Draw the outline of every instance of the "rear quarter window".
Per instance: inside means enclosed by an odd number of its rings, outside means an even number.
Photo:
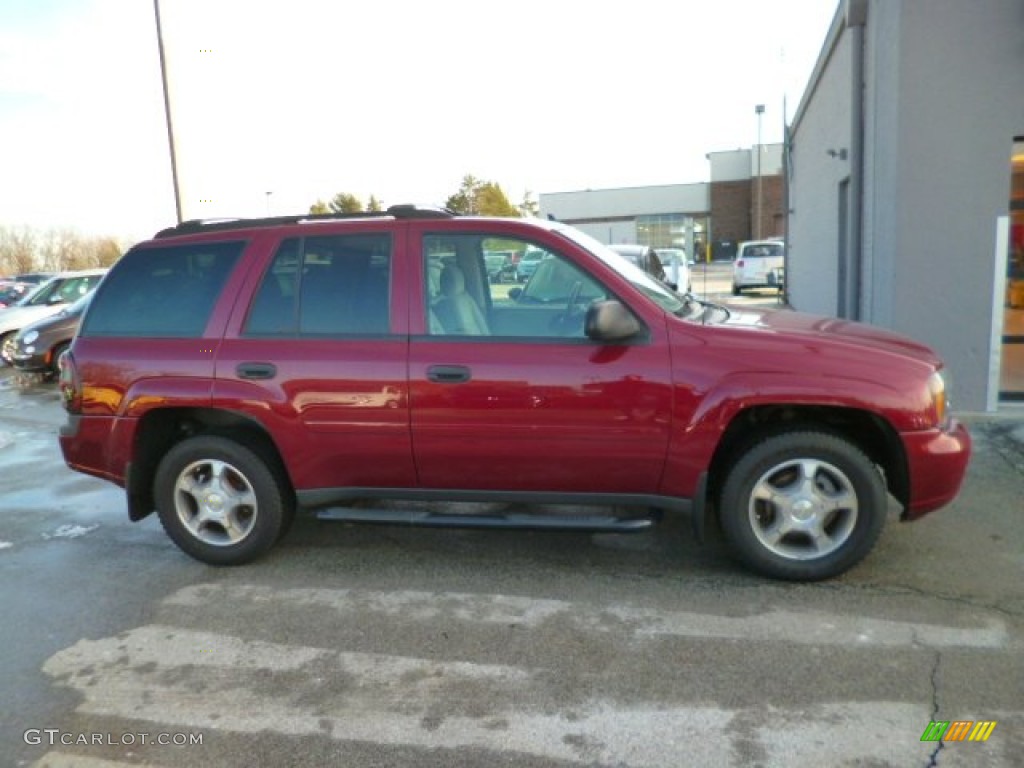
[[[222,288],[238,260],[245,244],[241,242],[218,242],[164,247],[144,247],[131,250],[113,267],[100,287],[84,320],[80,336],[164,337],[185,338],[201,336]]]

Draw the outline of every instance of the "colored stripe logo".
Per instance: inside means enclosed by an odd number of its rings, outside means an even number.
[[[924,731],[920,740],[924,742],[937,742],[972,741],[983,742],[988,740],[997,725],[997,721],[931,721]]]

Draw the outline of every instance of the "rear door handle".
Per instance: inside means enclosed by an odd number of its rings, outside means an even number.
[[[246,379],[263,380],[272,378],[276,376],[277,372],[276,366],[270,363],[262,362],[244,362],[237,365],[236,372],[239,378]]]
[[[427,376],[430,381],[441,383],[457,383],[466,382],[471,379],[471,373],[469,368],[465,366],[455,365],[434,365],[427,368]]]

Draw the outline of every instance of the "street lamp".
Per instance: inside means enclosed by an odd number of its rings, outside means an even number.
[[[175,145],[171,114],[163,39],[159,4],[159,0],[154,0],[154,7],[160,67],[162,83],[167,135],[169,144],[173,189],[174,193],[177,223],[182,223],[182,209],[175,149]]]
[[[271,210],[270,207],[270,198],[274,191],[265,191],[266,199],[266,213],[269,218]]]
[[[755,113],[757,116],[757,144],[756,148],[757,156],[756,171],[757,175],[756,196],[756,202],[755,239],[761,239],[762,233],[762,190],[761,157],[762,152],[761,141],[762,116],[766,107],[762,104],[755,105]]]

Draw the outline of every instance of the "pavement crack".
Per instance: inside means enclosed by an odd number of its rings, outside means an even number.
[[[982,429],[989,438],[989,442],[995,454],[1001,458],[1014,472],[1024,477],[1024,451],[1022,451],[1022,445],[1013,435],[1014,425],[994,424]]]
[[[816,584],[814,588],[838,591],[856,591],[884,596],[911,595],[922,597],[945,603],[989,611],[1010,619],[1019,619],[1024,617],[1024,611],[1011,609],[998,603],[986,602],[967,596],[944,594],[913,586],[896,584],[884,585],[867,583],[863,584]]]
[[[940,670],[942,658],[941,652],[936,651],[930,677],[931,691],[932,695],[930,721],[933,722],[937,720],[940,707],[939,696],[939,688]],[[937,768],[939,758],[939,754],[944,747],[944,742],[940,739],[936,744],[935,748],[931,753],[927,762],[924,768]],[[913,645],[920,646],[916,633],[913,635]]]

